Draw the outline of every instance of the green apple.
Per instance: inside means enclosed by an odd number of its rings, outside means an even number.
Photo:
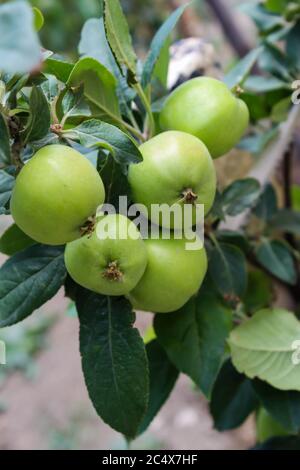
[[[280,436],[284,436],[289,434],[281,425],[281,424],[274,420],[272,416],[263,408],[260,408],[257,415],[256,428],[257,426],[257,442],[261,443],[273,437]]]
[[[209,77],[201,77],[187,81],[172,92],[165,102],[160,115],[160,125],[163,130],[177,130],[187,132],[201,139],[207,147],[212,157],[216,158],[223,155],[233,148],[239,141],[247,128],[249,121],[249,112],[245,103],[234,95],[223,82]]]
[[[88,228],[91,223],[91,218],[96,215],[97,208],[103,204],[105,197],[105,191],[101,178],[95,168],[83,155],[71,148],[63,145],[50,145],[39,150],[29,162],[25,164],[17,178],[11,200],[11,213],[17,225],[30,237],[38,242],[51,245],[58,245],[67,243],[80,237]]]
[[[177,205],[183,218],[183,207],[188,204],[192,207],[192,220],[190,226],[198,222],[201,216],[196,210],[196,204],[203,204],[205,215],[210,209],[214,200],[216,189],[216,174],[213,162],[205,145],[197,138],[184,132],[174,131],[170,131],[157,135],[139,147],[144,161],[130,166],[128,176],[134,201],[145,206],[148,212],[148,216],[154,222],[165,227],[180,228],[180,220],[176,222],[172,215],[169,219],[163,220],[160,214],[154,215],[153,210],[153,204],[161,205],[165,204],[173,208]]]
[[[122,215],[115,215],[111,214],[98,219],[94,230],[92,234],[88,234],[81,238],[67,244],[65,252],[65,262],[67,270],[75,282],[88,289],[97,293],[105,295],[124,295],[129,293],[136,285],[144,273],[147,263],[147,251],[145,245],[135,224],[126,217]]]
[[[205,276],[207,269],[207,259],[205,249],[191,250],[186,249],[187,239],[149,239],[144,240],[147,250],[148,263],[146,270],[138,285],[129,293],[128,297],[135,309],[145,311],[156,313],[163,313],[176,311],[184,305],[199,289]]]

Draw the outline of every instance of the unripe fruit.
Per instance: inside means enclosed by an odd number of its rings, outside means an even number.
[[[148,211],[148,216],[154,222],[166,227],[181,228],[171,216],[170,222],[163,221],[161,217],[154,217],[153,212],[151,217],[151,204],[166,204],[170,206],[180,204],[182,213],[186,204],[192,205],[192,221],[191,226],[200,221],[197,213],[195,204],[204,204],[205,215],[210,209],[214,200],[216,188],[216,175],[213,162],[205,145],[198,139],[191,135],[176,131],[170,131],[158,135],[141,145],[140,150],[143,156],[143,162],[130,166],[128,177],[134,201],[144,205]]]
[[[65,261],[66,267],[71,277],[80,285],[92,291],[105,295],[124,295],[129,293],[136,285],[144,273],[147,263],[147,251],[144,243],[135,224],[126,217],[119,214],[117,215],[107,215],[97,221],[94,231],[90,234],[83,237],[68,244],[65,251]],[[105,231],[106,238],[102,237]],[[103,232],[101,230],[100,224],[102,224]]]
[[[163,130],[177,130],[187,132],[201,139],[207,147],[212,157],[216,158],[223,155],[233,148],[239,141],[247,128],[249,121],[249,112],[245,102],[235,97],[225,84],[215,79],[208,77],[201,77],[187,81],[172,92],[165,102],[160,115],[160,125]]]
[[[58,245],[67,243],[80,237],[88,228],[91,218],[96,215],[97,208],[103,204],[105,197],[105,191],[101,178],[95,168],[85,157],[75,150],[69,147],[61,145],[50,145],[39,150],[35,155],[23,168],[17,178],[11,201],[11,213],[17,225],[29,236],[38,242],[51,245]]]
[[[191,250],[186,249],[187,239],[146,239],[145,243],[147,250],[148,264],[145,272],[139,283],[130,293],[128,297],[135,309],[145,311],[156,313],[163,313],[176,311],[184,305],[199,289],[205,276],[207,269],[207,259],[205,249]]]

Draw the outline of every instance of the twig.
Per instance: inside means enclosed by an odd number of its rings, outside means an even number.
[[[292,164],[294,147],[294,143],[292,141],[291,143],[284,154],[283,165],[283,171],[284,187],[284,191],[285,207],[287,208],[291,208],[292,204],[291,192],[291,188],[292,182],[291,183]]]
[[[284,202],[285,208],[290,209],[292,206],[292,196],[291,192],[292,180],[291,176],[292,172],[292,162],[293,158],[294,142],[292,141],[288,147],[284,155],[283,162],[283,180]],[[296,246],[295,239],[292,234],[286,234],[285,237],[288,243],[295,248]]]
[[[20,128],[18,120],[14,117],[10,117],[8,121],[9,131],[10,131],[10,135],[13,141],[12,148],[12,162],[16,167],[16,174],[18,174],[21,170],[24,165],[24,164],[21,157],[21,153],[23,145],[20,133]]]
[[[147,115],[149,126],[149,133],[148,137],[150,138],[154,135],[155,129],[155,123],[151,107],[150,101],[149,101],[140,84],[141,83],[137,83],[134,86],[135,89],[145,109]]]
[[[300,105],[294,105],[286,122],[280,128],[279,136],[273,141],[269,145],[262,155],[257,163],[247,176],[255,178],[261,183],[261,192],[274,173],[276,169],[281,162],[286,153],[289,146],[300,115]],[[238,230],[246,225],[251,211],[249,210],[236,217],[228,217],[225,221],[220,224],[220,229],[234,230]],[[297,299],[299,300],[299,284],[289,289],[282,284],[277,284],[281,287],[276,290],[283,291],[290,305],[294,304]],[[286,307],[286,301],[284,302],[280,302],[280,305]]]
[[[231,44],[233,48],[240,57],[244,57],[252,48],[247,42],[244,38],[242,32],[238,27],[235,20],[230,8],[221,0],[206,0],[207,3],[213,11],[219,21],[226,36]]]
[[[271,177],[283,158],[287,148],[289,145],[300,115],[300,105],[294,105],[287,120],[280,128],[278,137],[271,142],[261,156],[259,160],[247,176],[257,179],[261,185],[261,192],[264,188],[264,187]],[[227,217],[225,221],[220,224],[220,229],[237,230],[244,226],[247,222],[250,213],[250,209],[235,217]]]

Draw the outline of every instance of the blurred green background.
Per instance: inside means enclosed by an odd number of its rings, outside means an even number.
[[[45,24],[40,34],[44,47],[53,51],[70,55],[76,54],[76,50],[80,37],[80,32],[84,23],[88,18],[100,16],[100,0],[31,0],[30,3],[41,10],[45,18]],[[171,3],[164,0],[122,0],[122,5],[130,25],[131,30],[134,31],[134,40],[139,43],[138,46],[144,48],[149,42],[154,32],[159,26],[163,18],[171,7]]]

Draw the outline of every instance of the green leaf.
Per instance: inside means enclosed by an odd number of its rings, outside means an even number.
[[[210,405],[210,410],[214,421],[214,425],[217,430],[222,431],[233,429],[241,425],[245,420],[255,409],[258,405],[258,400],[254,391],[250,380],[244,375],[237,372],[229,359],[224,364],[219,374],[213,389]]]
[[[60,103],[55,106],[60,109],[60,113],[62,117],[71,112],[76,107],[83,96],[83,85],[77,90],[76,90],[65,88],[61,93],[59,97],[59,102]]]
[[[29,80],[29,74],[25,74],[20,77],[19,75],[13,75],[10,80],[6,83],[6,92],[9,92],[7,99],[7,106],[11,108],[16,108],[18,105],[17,100],[17,96],[21,89],[25,87],[27,84]],[[28,100],[26,98],[26,105]],[[24,98],[24,93],[23,95],[23,100]]]
[[[11,162],[10,137],[8,127],[5,119],[3,115],[0,113],[0,166],[5,166]]]
[[[104,0],[104,23],[106,32],[106,36],[112,51],[122,73],[124,74],[123,67],[127,69],[129,81],[132,84],[136,83],[136,64],[137,58],[132,46],[132,42],[127,21],[122,10],[119,0],[109,1],[111,0]]]
[[[98,161],[97,163],[98,169],[105,187],[106,203],[111,203],[116,209],[119,205],[119,196],[123,196],[127,195],[129,198],[131,195],[130,187],[128,181],[128,180],[123,171],[122,166],[118,164],[112,156],[103,152],[99,152]]]
[[[0,210],[6,205],[10,198],[11,194],[13,188],[15,183],[15,179],[12,175],[7,172],[3,170],[0,170]]]
[[[251,122],[256,122],[260,120],[269,116],[270,111],[270,107],[267,102],[267,94],[260,94],[253,92],[245,91],[242,96],[242,99],[246,104],[248,108]]]
[[[26,86],[30,87],[35,86],[40,86],[47,81],[47,76],[43,73],[41,71],[34,74],[28,76],[28,79],[26,83]],[[24,93],[20,100],[20,102],[24,102],[25,98],[25,97]]]
[[[279,123],[286,121],[288,117],[289,111],[291,107],[291,101],[290,97],[287,97],[277,102],[272,108],[271,114],[271,118],[272,122]]]
[[[296,235],[300,235],[300,213],[298,210],[284,209],[280,209],[270,220],[270,229],[277,230],[282,232],[289,233]]]
[[[0,56],[1,70],[9,74],[23,74],[29,72],[35,68],[41,60],[41,55],[39,39],[34,29],[34,21],[32,9],[25,1],[14,1],[0,6],[0,29],[1,33],[0,40]]]
[[[78,316],[78,315],[75,303],[71,301],[68,306],[65,312],[67,316],[74,318],[77,318]]]
[[[67,85],[70,87],[80,87],[83,83],[84,89],[84,94],[89,101],[93,114],[99,118],[107,120],[110,122],[120,121],[120,111],[116,91],[116,80],[110,71],[99,62],[92,58],[86,57],[79,60],[75,66],[68,80]]]
[[[64,127],[73,127],[79,124],[84,120],[91,117],[91,111],[86,100],[84,96],[83,90],[83,86],[79,87],[81,88],[75,90],[66,88],[59,94],[56,105],[56,110],[58,118],[64,123]]]
[[[3,234],[0,239],[0,252],[6,255],[11,256],[24,249],[37,243],[29,237],[15,224],[13,224]]]
[[[237,146],[240,149],[245,150],[255,155],[260,155],[267,146],[278,134],[278,126],[274,126],[269,130],[262,133],[259,133],[255,135],[247,137],[241,140]]]
[[[286,52],[289,59],[295,68],[300,69],[300,60],[299,53],[300,29],[300,21],[298,20],[288,34],[286,40]]]
[[[298,211],[300,211],[300,185],[294,184],[296,185],[292,185],[291,190],[292,206],[293,210]]]
[[[256,438],[258,443],[264,442],[274,437],[279,436],[285,436],[289,434],[281,425],[278,421],[273,418],[266,410],[264,407],[260,407],[256,414]]]
[[[135,438],[147,408],[148,400],[148,367],[144,344],[137,329],[133,327],[135,316],[128,301],[122,298],[100,296],[88,291],[81,291],[76,304],[80,321],[80,348],[82,360],[82,366],[86,384],[91,400],[99,416],[109,425],[129,438]]]
[[[153,102],[152,101],[151,109],[152,107],[152,112],[158,115],[162,110],[167,98],[167,96],[163,96],[163,97]],[[160,76],[158,74],[157,78],[160,80]],[[165,81],[167,78],[167,76],[165,76]],[[155,72],[154,70],[154,74],[155,76]]]
[[[116,69],[119,70],[106,38],[103,18],[91,18],[85,22],[84,26],[81,33],[81,39],[78,48],[81,56],[90,57],[94,58],[107,68],[112,73],[116,76]]]
[[[266,0],[265,3],[265,8],[272,12],[273,13],[281,13],[285,10],[287,2],[287,0]]]
[[[300,450],[300,438],[296,436],[289,436],[285,437],[278,437],[272,438],[254,447],[254,450]]]
[[[25,142],[31,142],[39,140],[43,138],[48,134],[50,127],[51,120],[50,115],[50,111],[47,99],[40,87],[33,87],[30,97],[29,105],[30,107],[30,116],[29,121],[24,131],[24,138]]]
[[[270,43],[275,44],[281,41],[286,41],[286,36],[287,38],[288,34],[292,28],[292,25],[289,23],[285,23],[285,26],[280,27],[275,29],[269,33],[267,33],[266,40]]]
[[[44,66],[44,73],[51,74],[49,75],[54,75],[57,79],[63,83],[67,83],[68,80],[71,74],[74,67],[74,65],[63,60],[59,59],[54,56],[50,57],[45,61]]]
[[[262,380],[267,382],[274,387],[283,390],[296,390],[300,391],[300,362],[298,359],[298,355],[300,332],[300,322],[293,314],[285,310],[277,308],[278,309],[265,309],[258,312],[250,319],[233,330],[230,335],[229,340],[233,363],[239,372],[245,374],[251,378],[257,377]]]
[[[276,240],[272,240],[264,239],[258,246],[256,250],[256,257],[260,264],[269,272],[282,281],[292,285],[296,284],[297,278],[297,274],[293,257],[290,250],[287,245],[282,242]]]
[[[156,415],[168,398],[173,389],[179,374],[178,370],[175,367],[170,361],[166,353],[157,340],[153,340],[147,344],[146,349],[148,359],[150,379],[150,386],[149,403],[147,411],[139,428],[139,434],[143,433],[148,427]]]
[[[211,249],[209,259],[209,272],[216,286],[222,295],[230,298],[241,297],[245,292],[247,285],[247,280],[246,259],[242,251],[238,248],[236,246],[225,243],[219,243]]]
[[[279,390],[257,379],[253,383],[254,389],[263,406],[273,418],[281,424],[285,429],[291,433],[298,433],[300,430],[300,393],[295,391],[285,391]]]
[[[25,318],[55,295],[63,283],[66,275],[63,256],[63,251],[62,247],[53,247],[41,245],[37,245],[28,248],[10,258],[0,269],[0,328],[17,323]]]
[[[294,1],[288,2],[287,6],[285,10],[284,15],[285,18],[288,22],[297,21],[295,22],[299,21],[300,17],[300,7],[299,0]]]
[[[42,83],[41,87],[46,97],[48,102],[50,103],[56,98],[59,93],[58,81],[57,80],[55,76],[51,75],[46,75],[47,80]]]
[[[158,30],[153,39],[150,46],[150,50],[145,62],[143,69],[141,82],[143,87],[146,88],[149,83],[151,82],[151,78],[157,61],[170,34],[176,25],[178,21],[187,7],[191,4],[189,3],[181,6],[174,11]]]
[[[170,59],[170,51],[171,39],[169,36],[166,40],[162,48],[159,56],[156,62],[153,72],[153,78],[158,80],[163,87],[167,90],[168,82],[168,75]],[[159,105],[158,101],[163,102],[162,98],[153,103],[152,104],[152,111],[155,112],[155,111],[159,112],[162,108],[162,105],[159,109]],[[163,99],[166,100],[167,96]]]
[[[248,281],[247,290],[245,294],[242,298],[244,304],[247,312],[251,313],[255,313],[257,310],[268,307],[272,304],[273,296],[272,282],[269,276],[268,276],[263,272],[257,269],[251,269],[248,273]]]
[[[259,65],[261,69],[266,71],[284,81],[289,82],[293,80],[292,68],[292,64],[289,62],[289,58],[283,53],[281,49],[274,45],[266,42],[264,45],[263,50],[259,58]]]
[[[145,345],[146,345],[151,342],[151,341],[156,340],[156,335],[152,324],[151,326],[150,324],[144,333],[143,338]]]
[[[158,341],[166,351],[169,358],[181,372],[188,375],[199,387],[204,394],[209,398],[214,383],[222,363],[223,356],[225,349],[225,344],[229,331],[229,319],[231,312],[214,291],[206,290],[203,286],[196,298],[192,298],[184,307],[177,311],[172,313],[172,317],[171,322],[169,315],[157,314],[154,320],[154,328]]]
[[[226,243],[233,245],[237,247],[243,252],[246,254],[250,252],[251,248],[251,246],[245,234],[241,231],[221,230],[217,230],[216,234],[217,238],[218,241]]]
[[[240,9],[245,13],[250,16],[260,30],[266,32],[272,30],[277,27],[283,26],[284,22],[282,18],[279,16],[271,14],[265,9],[263,5],[255,2],[250,2],[241,6]]]
[[[278,205],[277,196],[274,187],[268,183],[261,194],[255,207],[253,213],[258,217],[263,220],[268,221],[275,215],[278,209]]]
[[[142,161],[142,157],[137,146],[129,136],[116,127],[110,124],[94,119],[85,122],[69,131],[65,132],[64,137],[77,140],[84,146],[89,147],[101,147],[110,151],[117,162],[122,165],[127,165],[131,163],[137,163]]]
[[[258,59],[259,56],[263,49],[259,47],[251,51],[240,61],[230,70],[224,78],[225,84],[231,89],[243,84],[248,75]]]
[[[32,149],[33,153],[35,153],[40,149],[48,145],[61,144],[61,140],[58,136],[52,132],[49,132],[44,138],[37,141],[35,141],[30,144],[30,146]]]
[[[33,7],[34,21],[34,25],[35,29],[37,32],[41,30],[44,24],[44,18],[42,13],[39,8],[35,7]]]
[[[86,57],[91,57],[95,59],[105,66],[117,79],[117,94],[119,99],[120,107],[122,108],[126,107],[128,101],[130,101],[134,98],[135,92],[129,88],[126,80],[121,73],[119,68],[116,62],[106,38],[103,18],[102,17],[98,19],[92,18],[87,21],[82,29],[81,40],[79,46],[79,54]],[[126,111],[124,111],[125,115]]]
[[[236,180],[223,191],[222,196],[221,203],[222,203],[224,212],[231,216],[234,216],[239,214],[248,208],[252,207],[258,199],[260,192],[260,184],[256,179],[252,178],[244,178],[246,179]]]
[[[244,84],[245,89],[253,92],[260,93],[265,93],[276,90],[290,90],[290,83],[288,83],[275,77],[270,77],[266,78],[265,76],[251,76],[247,78]]]
[[[223,209],[222,200],[222,195],[218,188],[217,188],[213,206],[210,212],[210,213],[213,217],[214,218],[222,220],[225,220],[225,214]]]

